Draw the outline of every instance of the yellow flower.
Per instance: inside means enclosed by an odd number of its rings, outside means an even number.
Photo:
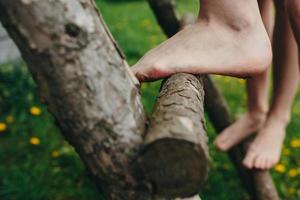
[[[290,142],[290,146],[294,148],[300,148],[300,139],[294,139]]]
[[[296,169],[291,169],[291,171],[290,169],[288,173],[289,177],[293,177],[292,178],[297,176],[298,174],[298,170]]]
[[[54,151],[51,153],[52,157],[56,158],[60,156],[62,154],[58,151]]]
[[[246,80],[244,79],[238,79],[238,82],[241,84],[245,84],[246,82]]]
[[[30,113],[33,115],[37,116],[41,114],[41,109],[35,106],[34,106],[30,108]]]
[[[280,173],[284,173],[286,171],[286,167],[282,164],[277,164],[277,166],[276,164],[274,168],[275,170],[276,171]]]
[[[29,141],[29,142],[31,145],[35,145],[36,146],[40,144],[40,139],[36,137],[31,137]]]
[[[14,117],[10,115],[5,118],[7,119],[5,119],[8,124],[10,124],[14,122]]]
[[[293,188],[288,188],[287,191],[289,195],[290,193],[290,195],[295,193],[297,191]]]
[[[0,132],[2,132],[6,131],[7,127],[7,126],[4,122],[0,122]]]
[[[291,154],[291,153],[290,149],[286,148],[284,148],[283,151],[283,155],[286,155],[287,156]]]

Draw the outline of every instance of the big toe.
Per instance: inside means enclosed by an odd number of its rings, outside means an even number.
[[[257,156],[256,152],[252,151],[251,151],[247,153],[246,156],[243,161],[244,166],[248,168],[248,169],[252,169],[254,167],[254,163]]]
[[[133,73],[140,82],[142,82],[146,80],[147,76],[145,72],[145,69],[138,63],[136,64],[130,68]]]
[[[267,159],[264,155],[259,155],[255,160],[254,164],[254,168],[261,170],[265,170],[266,169],[266,165]]]
[[[223,151],[227,151],[229,149],[228,138],[225,134],[222,134],[220,135],[215,139],[214,144],[219,150]]]

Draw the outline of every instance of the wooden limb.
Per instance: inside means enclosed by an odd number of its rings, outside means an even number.
[[[138,184],[131,165],[143,141],[145,118],[143,107],[133,77],[128,73],[129,69],[109,33],[92,0],[67,0],[43,1],[21,0],[0,0],[0,19],[6,29],[19,48],[39,88],[41,98],[55,118],[62,132],[68,141],[73,145],[86,166],[93,180],[109,200],[123,200],[136,199],[141,193],[134,189]]]
[[[1,0],[0,5],[0,19],[19,48],[39,88],[41,98],[55,118],[58,125],[68,141],[72,144],[85,164],[89,173],[99,189],[103,192],[108,200],[168,200],[153,196],[145,186],[151,184],[139,179],[139,168],[134,164],[140,147],[143,142],[145,123],[145,114],[135,84],[135,78],[131,76],[125,60],[106,27],[105,23],[94,6],[93,0],[66,0],[47,1]],[[196,196],[185,200],[199,200],[200,198]]]
[[[175,0],[148,0],[148,2],[153,11],[154,12],[158,22],[163,29],[164,33],[169,37],[170,37],[177,33],[181,26],[180,20],[176,20],[180,17],[176,11],[175,6]]]
[[[167,197],[188,197],[198,193],[207,178],[209,158],[208,154],[207,139],[204,122],[204,111],[203,107],[204,101],[204,93],[202,80],[190,74],[176,74],[165,81],[159,96],[153,114],[148,132],[145,139],[145,144],[140,161],[144,171],[147,180],[152,183],[153,193]]]
[[[273,182],[270,174],[266,171],[252,171],[245,169],[242,163],[242,159],[245,154],[245,147],[248,146],[244,143],[233,149],[228,153],[237,170],[240,175],[241,179],[252,198],[256,200],[278,200],[280,199],[275,186]],[[204,83],[205,97],[205,109],[208,114],[210,119],[216,130],[219,133],[227,127],[232,123],[230,116],[228,107],[225,100],[220,93],[212,80],[209,76],[203,76]],[[177,21],[177,24],[182,24],[186,22],[190,22],[190,17],[181,21],[176,13],[174,4],[175,2],[171,0],[164,0],[164,7],[154,8],[154,13],[156,16],[158,21],[165,33],[174,33],[174,30],[176,27],[178,32],[179,30],[178,26],[174,26],[170,31],[168,30],[170,25],[174,24],[174,21]],[[169,8],[168,12],[173,14],[169,14],[165,19],[161,19],[165,15],[158,15],[157,12],[164,13],[165,7]],[[161,23],[161,21],[167,21],[170,16],[172,16],[171,22],[168,26]],[[158,2],[155,4],[159,5],[160,0],[147,0],[151,4]],[[169,37],[173,35],[167,34]]]

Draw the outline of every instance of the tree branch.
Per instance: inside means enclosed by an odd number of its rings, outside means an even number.
[[[67,0],[43,1],[21,0],[0,0],[0,19],[6,29],[19,48],[38,86],[42,101],[47,104],[49,110],[53,115],[66,138],[74,147],[85,164],[93,179],[102,190],[108,199],[126,200],[135,199],[140,195],[135,188],[138,184],[131,166],[143,140],[145,118],[143,107],[135,83],[135,79],[128,73],[129,69],[108,31],[103,20],[99,16],[92,0]]]
[[[168,197],[188,197],[197,194],[204,184],[207,179],[209,159],[207,143],[207,139],[204,122],[204,92],[202,79],[198,79],[193,75],[181,73],[171,76],[163,85],[155,107],[148,132],[145,139],[145,147],[140,158],[147,181],[152,183],[153,189],[153,193]]]

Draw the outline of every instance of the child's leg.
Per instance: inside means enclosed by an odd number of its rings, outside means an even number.
[[[287,9],[290,19],[294,33],[294,35],[296,39],[298,44],[298,48],[300,48],[300,1],[298,0],[287,0]]]
[[[263,73],[259,75],[247,80],[248,107],[248,112],[239,119],[234,123],[223,131],[217,138],[214,143],[220,150],[226,151],[250,135],[258,131],[265,121],[268,109],[268,70]],[[273,0],[259,0],[258,2],[262,18],[269,36],[271,39],[272,37],[274,20],[273,7]]]
[[[283,142],[285,137],[285,129],[290,119],[290,115],[292,102],[297,91],[299,79],[297,48],[296,42],[294,38],[284,6],[281,0],[276,3],[277,12],[273,46],[274,58],[274,78],[273,101],[266,122],[251,145],[245,158],[244,163],[248,168],[269,169],[279,161]]]
[[[260,16],[258,7],[257,0],[240,0],[233,3],[232,0],[201,0],[201,10],[197,22],[181,31],[173,37],[168,40],[149,52],[131,69],[140,81],[154,80],[165,77],[177,72],[184,72],[197,74],[206,73],[226,75],[243,77],[255,75],[264,72],[271,61],[272,54],[270,42]]]

